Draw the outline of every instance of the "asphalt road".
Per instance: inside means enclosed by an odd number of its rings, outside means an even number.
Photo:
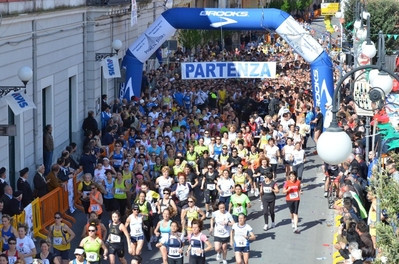
[[[306,162],[303,182],[304,186],[299,209],[299,222],[298,226],[300,233],[296,234],[292,231],[289,212],[285,202],[285,197],[280,190],[276,204],[276,227],[267,231],[263,231],[264,222],[259,199],[250,194],[252,207],[249,211],[247,223],[252,227],[257,238],[251,244],[250,263],[272,263],[276,264],[299,263],[330,263],[333,250],[331,243],[333,239],[333,211],[328,209],[327,202],[323,195],[323,175],[319,173],[321,161],[317,156],[309,155]],[[153,250],[149,252],[144,244],[142,255],[145,263],[162,263],[160,254],[153,242]],[[79,237],[86,222],[85,216],[82,211],[77,211],[72,215],[77,220],[72,228]],[[218,263],[215,252],[213,251],[207,253],[207,263]],[[277,178],[280,188],[282,188],[284,175],[282,169],[280,169]],[[209,220],[206,220],[204,232],[212,242],[214,238],[209,235]],[[229,263],[235,263],[234,254],[230,247],[227,259]],[[72,244],[72,249],[79,245],[80,239],[75,238]],[[102,221],[107,226],[109,218],[104,215]],[[130,255],[127,254],[127,259],[130,263]],[[73,250],[71,250],[70,257],[73,258]],[[306,152],[311,153],[313,148]],[[109,261],[101,261],[105,264]],[[188,259],[185,259],[186,263],[188,263]],[[320,260],[317,258],[326,258]]]
[[[255,241],[251,242],[250,263],[266,263],[281,264],[298,263],[302,264],[309,263],[331,263],[331,256],[333,252],[333,248],[332,244],[334,228],[333,224],[333,211],[328,209],[327,201],[323,196],[324,175],[320,171],[321,161],[319,157],[311,154],[314,149],[313,141],[310,140],[309,145],[313,146],[307,151],[308,157],[305,165],[304,178],[303,182],[304,186],[299,209],[299,234],[293,233],[291,226],[289,211],[285,202],[285,197],[280,190],[276,204],[276,227],[267,231],[263,231],[264,222],[262,213],[260,209],[260,201],[252,195],[250,196],[252,207],[249,211],[247,223],[253,228],[254,232],[257,237]],[[148,251],[145,243],[142,254],[143,263],[162,263],[160,251],[153,244],[153,251]],[[77,211],[72,215],[78,221],[72,226],[75,233],[80,236],[83,227],[86,223],[86,217],[82,212]],[[215,250],[207,253],[207,263],[212,264],[217,263]],[[213,237],[209,235],[209,220],[206,219],[203,233],[207,235],[212,243]],[[280,168],[277,178],[280,189],[283,185],[284,174]],[[227,259],[228,263],[235,263],[234,256],[234,252],[229,248]],[[320,29],[325,27],[323,21],[320,19],[311,24]],[[71,245],[73,250],[79,243],[81,238],[75,238]],[[107,226],[109,218],[104,216],[102,222]],[[126,257],[130,264],[131,256],[127,254]],[[188,258],[185,258],[185,263],[188,263]],[[109,261],[102,261],[102,263],[109,263]],[[71,259],[74,251],[71,250]]]

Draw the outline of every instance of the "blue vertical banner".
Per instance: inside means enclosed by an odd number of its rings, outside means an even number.
[[[331,60],[326,52],[323,52],[311,65],[311,77],[313,94],[314,106],[319,106],[325,118],[327,110],[326,105],[332,106],[332,100],[334,91],[333,72],[333,66]]]
[[[128,50],[125,55],[122,62],[122,68],[126,68],[126,77],[125,82],[121,84],[120,91],[120,99],[126,99],[130,101],[132,96],[141,97],[141,84],[142,78],[143,62],[140,61],[135,57],[127,54],[131,52]]]

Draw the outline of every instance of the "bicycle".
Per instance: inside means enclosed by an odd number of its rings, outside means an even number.
[[[327,191],[327,197],[328,207],[329,209],[333,209],[335,201],[336,201],[337,197],[337,188],[335,184],[334,183],[334,178],[330,175],[328,175],[329,179],[328,186],[329,184]]]

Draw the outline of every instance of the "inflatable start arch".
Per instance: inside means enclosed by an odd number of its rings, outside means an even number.
[[[323,114],[326,112],[325,105],[332,104],[332,96],[334,91],[333,80],[333,65],[328,55],[314,38],[309,35],[290,15],[283,11],[276,9],[229,9],[201,8],[174,8],[166,11],[130,46],[125,55],[122,64],[126,69],[126,78],[124,86],[121,89],[121,97],[129,99],[134,95],[140,97],[143,65],[146,60],[171,36],[175,33],[176,29],[194,29],[213,30],[217,29],[232,30],[261,30],[270,29],[274,30],[300,55],[310,64],[313,93],[313,97],[315,105],[320,107]]]

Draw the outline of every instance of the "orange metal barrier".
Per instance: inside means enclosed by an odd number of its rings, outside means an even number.
[[[74,218],[66,214],[66,212],[69,208],[68,199],[68,191],[62,188],[57,188],[52,191],[44,196],[40,198],[36,198],[31,204],[32,208],[32,215],[33,233],[35,237],[46,239],[48,231],[49,230],[45,229],[54,223],[54,214],[58,212],[62,213],[63,217],[63,222],[72,228],[71,222],[77,222]],[[25,210],[20,214],[12,217],[12,226],[17,228],[18,223],[25,223]],[[76,183],[76,179],[74,179],[74,190],[76,191],[77,186]],[[2,246],[2,240],[0,240],[0,246]]]
[[[42,223],[40,209],[40,200],[41,199],[37,198],[31,203],[32,207],[33,227],[33,231],[34,235],[39,234],[40,231],[42,227]]]

